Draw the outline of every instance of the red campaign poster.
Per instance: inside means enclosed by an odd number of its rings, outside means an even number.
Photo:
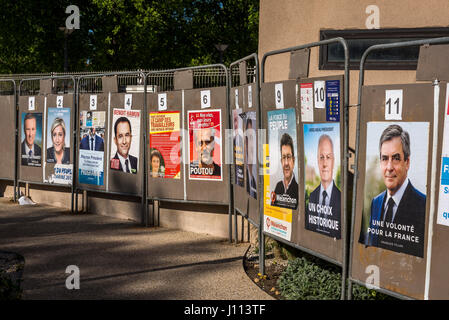
[[[181,161],[180,144],[180,111],[165,111],[163,112],[154,112],[150,113],[150,170],[149,175],[155,178],[165,178],[180,179],[180,165]]]
[[[221,135],[221,110],[204,110],[200,111],[188,111],[189,148],[189,179],[194,180],[217,180],[222,181],[222,158]]]

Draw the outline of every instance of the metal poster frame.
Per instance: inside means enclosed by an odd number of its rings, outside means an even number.
[[[257,53],[252,54],[231,63],[229,67],[230,79],[230,87],[229,94],[231,94],[232,84],[232,68],[237,65],[243,62],[254,60],[255,66],[255,72],[254,74],[255,80],[252,84],[256,84],[256,90],[254,94],[257,100],[258,107],[256,112],[260,115],[261,113],[260,94],[260,84],[259,65],[259,61]],[[247,216],[234,206],[234,225],[235,239],[235,243],[238,243],[237,217],[238,213],[240,215],[259,230],[260,230],[259,225],[260,221],[254,221],[249,216]],[[261,196],[260,183],[263,183],[263,177],[259,175],[258,179],[258,183],[259,187],[257,192],[258,200]],[[261,128],[260,116],[259,117],[257,123],[257,129]],[[261,159],[260,154],[260,147],[257,154],[258,159]],[[242,219],[242,242],[243,240],[243,221]],[[259,164],[258,162],[257,168],[258,172],[260,171]],[[248,240],[249,238],[249,224],[248,226]],[[248,76],[247,71],[244,75]],[[229,95],[229,101],[231,100]],[[247,83],[250,85],[252,83]],[[259,204],[260,206],[260,199]]]
[[[152,71],[146,73],[146,79],[148,79],[152,76],[163,75],[161,78],[166,74],[181,71],[197,70],[211,68],[219,68],[223,69],[226,80],[226,103],[225,107],[228,113],[228,116],[225,123],[224,128],[229,128],[231,121],[229,97],[230,84],[230,80],[226,66],[222,64],[212,64],[206,65],[171,69]],[[182,199],[173,199],[165,197],[164,198],[158,197],[149,197],[147,193],[145,195],[147,202],[145,208],[147,211],[148,201],[153,201],[153,212],[151,217],[148,222],[148,225],[154,225],[154,219],[155,215],[154,211],[155,203],[157,203],[157,210],[160,211],[160,202],[178,203],[187,204],[224,205],[222,203],[211,201],[202,201]],[[234,210],[233,189],[231,173],[229,175],[229,202],[228,206],[229,226],[229,242],[232,242],[232,215]],[[227,165],[230,173],[231,171],[231,164],[222,163],[222,165]],[[199,89],[204,87],[202,86],[198,87],[194,87],[193,89]],[[146,153],[148,147],[146,143],[145,148]],[[184,144],[185,139],[181,138]],[[166,91],[175,91],[173,90],[163,90]],[[146,87],[148,85],[145,81]],[[183,153],[187,151],[184,149]],[[145,162],[145,169],[147,164]]]
[[[74,171],[76,160],[76,141],[75,137],[76,133],[75,127],[74,127],[76,119],[76,113],[78,112],[77,97],[76,91],[77,89],[77,83],[76,78],[72,75],[66,75],[62,76],[47,76],[21,79],[19,85],[16,104],[17,117],[16,118],[16,160],[15,158],[16,166],[16,172],[17,182],[14,191],[14,195],[18,194],[21,182],[27,184],[46,186],[51,186],[63,188],[71,188],[71,213],[75,212],[74,211],[75,181],[75,176]],[[18,138],[18,127],[19,123],[18,118],[19,107],[18,105],[22,90],[22,86],[24,82],[29,81],[36,81],[39,80],[71,80],[73,84],[73,106],[72,108],[75,115],[72,120],[72,138],[74,139],[74,143],[72,153],[73,158],[72,177],[72,181],[71,185],[51,184],[51,183],[28,181],[25,179],[18,179]]]
[[[364,86],[365,70],[365,64],[368,57],[373,51],[394,48],[400,48],[412,46],[419,46],[424,45],[449,43],[449,37],[443,37],[439,38],[408,41],[374,45],[370,47],[364,52],[360,61],[358,92],[357,112],[356,135],[356,143],[354,171],[353,195],[352,200],[351,225],[351,235],[349,253],[348,285],[348,298],[352,299],[352,282],[366,287],[366,283],[360,281],[352,278],[352,255],[354,243],[355,214],[356,196],[358,173],[359,147],[360,145],[361,108],[362,92],[362,87]],[[382,288],[375,288],[376,291],[401,299],[413,299],[413,298]],[[429,224],[428,229],[430,226],[430,221]]]
[[[15,140],[15,144],[14,155],[15,159],[14,164],[14,172],[12,182],[13,180],[13,192],[14,193],[13,198],[15,203],[17,199],[16,189],[17,183],[18,169],[17,164],[18,140],[18,108],[17,89],[16,82],[12,79],[0,79],[0,82],[3,82],[12,83],[13,88],[14,102],[14,115]],[[0,179],[3,180],[10,181],[10,179],[2,179],[4,178]]]
[[[146,94],[147,90],[146,81],[146,73],[139,71],[126,71],[122,72],[100,73],[79,76],[77,79],[78,82],[76,95],[78,108],[79,108],[80,82],[84,79],[105,77],[112,76],[124,76],[128,75],[142,78],[144,89],[144,96],[143,111],[144,115],[142,119],[144,122],[144,130],[142,130],[141,135],[143,134],[143,162],[146,163],[146,124],[147,120],[146,116],[147,110],[147,103]],[[87,201],[88,192],[103,194],[122,196],[127,197],[125,196],[141,197],[141,210],[142,224],[147,226],[147,219],[145,206],[146,206],[145,198],[146,188],[146,167],[144,164],[144,170],[142,178],[142,194],[133,194],[122,192],[93,189],[80,186],[78,182],[78,164],[76,155],[75,154],[74,169],[74,181],[76,196],[79,191],[85,191],[86,198],[85,201]],[[77,109],[76,122],[76,128],[75,138],[78,137],[79,129],[79,113]],[[76,213],[78,213],[78,196],[77,196],[75,205],[76,207]]]
[[[342,279],[341,300],[346,299],[346,285],[348,261],[348,244],[349,236],[347,218],[347,205],[348,171],[348,166],[349,154],[348,150],[349,142],[349,136],[348,132],[349,124],[349,53],[347,43],[342,37],[335,38],[306,44],[272,51],[265,53],[262,59],[261,70],[261,84],[265,83],[265,63],[267,58],[271,56],[324,45],[332,43],[340,43],[343,47],[345,56],[344,65],[344,106],[342,106],[344,113],[343,128],[344,126],[344,140],[343,144],[344,158],[342,165],[343,169],[343,183],[346,189],[342,196],[343,210],[341,219],[344,226],[345,231],[342,236],[343,252],[343,259],[342,263],[314,251],[291,242],[259,230],[259,242],[261,246],[259,257],[259,270],[262,275],[265,271],[265,251],[264,236],[266,235],[276,240],[329,262],[342,267]],[[260,208],[260,229],[262,229],[263,224],[264,210],[263,205]],[[263,113],[260,113],[260,121],[262,121]]]

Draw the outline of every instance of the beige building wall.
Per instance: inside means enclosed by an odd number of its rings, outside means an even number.
[[[441,0],[418,1],[412,0],[282,0],[260,0],[259,47],[258,51],[260,62],[265,53],[274,50],[320,41],[320,30],[325,29],[343,30],[348,29],[367,29],[366,22],[370,15],[366,10],[369,5],[376,5],[379,9],[379,29],[390,28],[406,28],[445,27],[449,26],[449,1]],[[390,84],[415,82],[415,71],[400,71],[373,70],[365,72],[365,84]],[[284,80],[288,79],[290,53],[270,57],[266,60],[265,73],[265,82]],[[309,77],[343,74],[343,70],[318,70],[319,62],[319,49],[316,47],[311,49],[309,73]],[[352,70],[350,74],[350,104],[356,104],[357,100],[359,79],[357,70]],[[350,146],[355,147],[355,130],[356,112],[355,108],[350,108]]]

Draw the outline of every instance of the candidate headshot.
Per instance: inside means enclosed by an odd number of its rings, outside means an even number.
[[[162,166],[163,161],[161,153],[156,149],[155,149],[151,152],[150,157],[150,175],[153,177],[163,177],[165,171],[163,165]]]
[[[37,120],[36,116],[32,113],[27,113],[24,118],[23,124],[24,132],[25,137],[21,145],[22,165],[40,165],[41,159],[41,150],[40,146],[35,143],[36,134],[37,128]]]
[[[136,174],[137,172],[137,158],[129,154],[130,149],[132,141],[132,130],[130,120],[126,117],[121,117],[116,120],[114,127],[114,136],[113,140],[117,148],[116,153],[111,162],[111,169]]]
[[[295,209],[297,208],[298,190],[298,184],[295,179],[293,170],[295,165],[295,156],[293,143],[293,139],[288,133],[284,133],[281,138],[280,143],[281,164],[283,175],[283,179],[277,183],[271,199],[272,205],[289,208]]]
[[[88,135],[83,136],[83,138],[80,143],[80,149],[85,150],[100,151],[104,151],[104,139],[99,136],[96,132],[95,126],[91,128],[89,128],[89,132]]]
[[[66,164],[70,164],[70,148],[65,146],[66,128],[63,118],[56,117],[50,127],[51,132],[51,136],[52,146],[49,148],[47,148],[47,163]]]
[[[369,227],[364,240],[365,244],[423,257],[424,247],[424,231],[426,204],[426,196],[415,188],[408,176],[409,171],[412,161],[412,156],[410,148],[410,134],[399,125],[395,124],[389,126],[382,132],[379,143],[379,154],[380,170],[385,190],[371,200]]]
[[[221,167],[215,163],[213,158],[215,150],[215,128],[202,128],[194,131],[195,147],[197,153],[198,161],[198,167],[208,169],[210,170],[200,170],[205,174],[215,176],[221,176]]]

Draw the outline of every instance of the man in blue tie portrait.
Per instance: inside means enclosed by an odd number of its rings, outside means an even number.
[[[95,127],[93,127],[89,129],[89,134],[82,139],[80,143],[80,149],[84,150],[103,151],[104,151],[104,139],[97,135]]]
[[[35,143],[36,134],[37,128],[37,121],[36,116],[32,113],[27,113],[24,118],[23,126],[25,138],[21,144],[21,164],[31,166],[41,166],[41,150],[40,146]]]
[[[373,246],[422,257],[424,252],[424,239],[426,204],[426,196],[415,188],[408,177],[408,172],[410,168],[410,138],[409,133],[396,123],[387,127],[382,133],[379,144],[380,169],[386,189],[372,199],[371,204],[369,226],[367,230],[362,230],[359,241],[367,246]]]
[[[131,124],[128,118],[124,117],[119,117],[116,121],[114,125],[114,143],[116,144],[117,150],[116,154],[111,160],[111,170],[117,170],[129,173],[137,174],[137,158],[129,154],[130,149],[132,141],[132,133]]]

